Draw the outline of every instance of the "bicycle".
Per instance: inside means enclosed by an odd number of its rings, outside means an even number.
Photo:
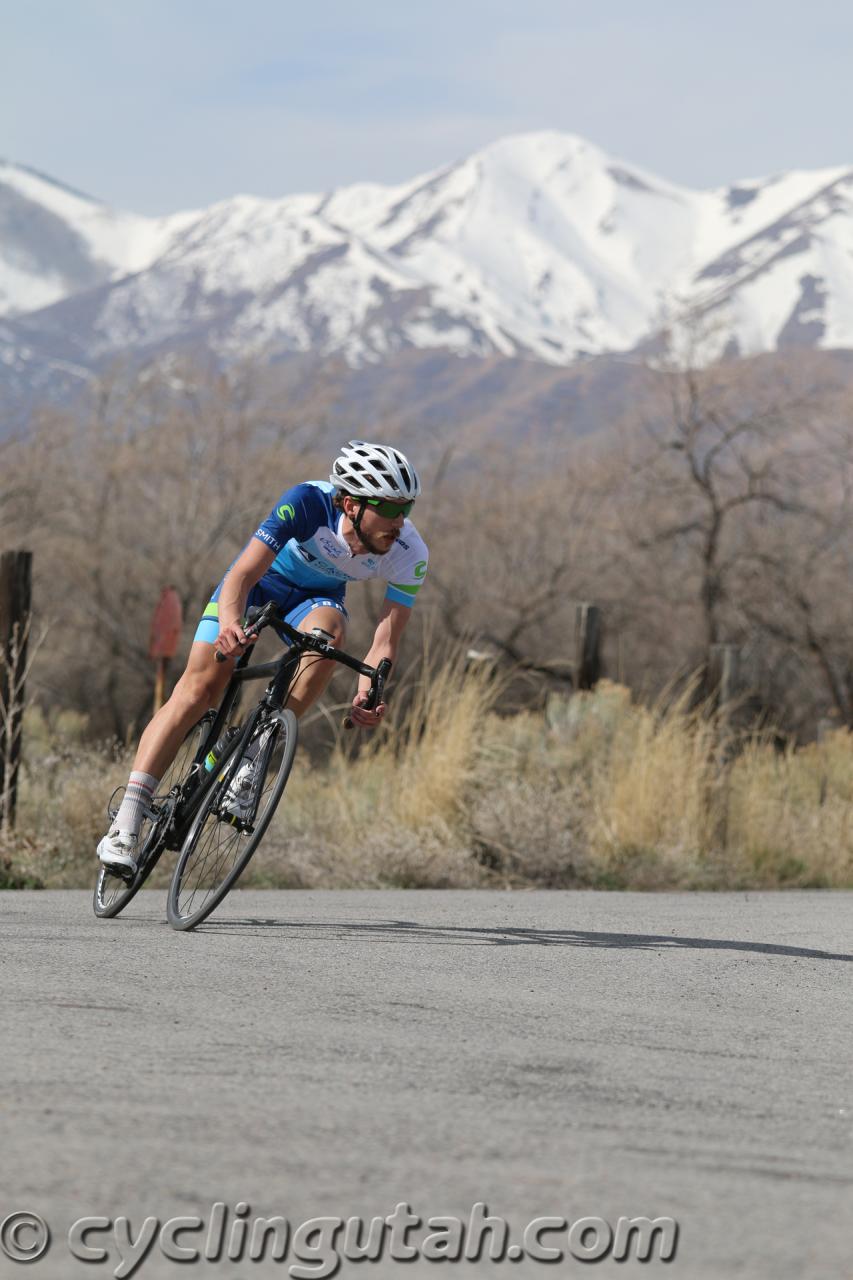
[[[283,793],[295,755],[298,733],[296,716],[285,704],[303,655],[337,661],[372,680],[366,706],[373,709],[380,701],[392,663],[384,658],[375,669],[334,647],[328,634],[317,627],[310,633],[300,632],[287,623],[273,601],[259,609],[250,609],[244,631],[251,638],[271,624],[291,646],[278,659],[251,667],[249,650],[239,658],[218,710],[208,710],[186,737],[178,767],[172,766],[168,791],[164,785],[146,812],[140,834],[137,871],[131,877],[101,866],[94,894],[94,911],[100,917],[115,917],[146,882],[165,849],[179,851],[167,898],[167,917],[173,928],[183,931],[194,929],[215,909],[238,880],[261,841]],[[267,689],[241,725],[230,724],[244,682],[269,678]],[[238,797],[236,785],[241,768],[244,787]]]

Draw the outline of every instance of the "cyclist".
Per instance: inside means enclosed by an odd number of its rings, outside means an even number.
[[[428,549],[408,517],[420,489],[418,474],[403,453],[390,446],[352,439],[334,461],[328,483],[310,480],[284,492],[220,582],[199,623],[185,670],[167,703],[157,712],[142,735],[122,803],[111,828],[98,845],[98,858],[107,866],[132,874],[136,869],[136,849],[144,812],[188,731],[207,709],[220,701],[238,658],[251,642],[243,631],[246,608],[275,600],[291,625],[306,632],[320,626],[338,648],[343,644],[348,615],[343,602],[348,582],[378,578],[388,583],[366,663],[374,667],[385,657],[394,662],[400,640],[427,569]],[[334,661],[304,659],[287,703],[300,717],[324,690],[335,669]],[[364,706],[370,681],[361,676],[349,716],[356,725],[372,730],[387,711],[384,702],[371,711]],[[228,659],[217,663],[216,652]]]

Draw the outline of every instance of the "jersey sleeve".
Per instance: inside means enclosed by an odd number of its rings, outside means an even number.
[[[258,527],[253,536],[278,553],[292,537],[301,542],[310,537],[327,519],[326,507],[318,487],[306,483],[297,485],[283,493],[264,522]]]
[[[426,576],[428,565],[428,551],[422,541],[415,554],[410,557],[407,563],[395,572],[395,580],[388,582],[385,595],[386,600],[412,607]]]

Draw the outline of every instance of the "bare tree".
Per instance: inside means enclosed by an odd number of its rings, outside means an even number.
[[[761,528],[771,527],[789,536],[798,521],[821,521],[821,511],[810,501],[804,480],[813,443],[801,424],[823,410],[812,374],[780,378],[777,364],[730,362],[704,369],[689,368],[657,374],[655,391],[626,449],[631,471],[626,477],[629,499],[619,503],[626,560],[657,581],[656,594],[672,608],[697,608],[702,640],[697,659],[706,664],[710,648],[741,629],[746,614],[741,605],[739,585],[749,577],[748,566],[762,563]]]
[[[595,488],[582,466],[562,465],[557,473],[548,470],[548,455],[521,449],[498,454],[475,468],[470,459],[446,476],[431,505],[429,597],[445,634],[455,639],[469,638],[520,668],[543,674],[567,674],[573,657],[573,638],[576,602],[589,596],[597,577],[592,539],[593,517],[598,500]]]
[[[813,721],[822,704],[832,709],[840,722],[853,728],[853,602],[847,589],[853,570],[853,431],[849,418],[850,400],[846,396],[836,403],[827,421],[815,424],[810,435],[807,466],[801,477],[801,488],[808,493],[808,505],[818,513],[811,518],[755,530],[750,563],[744,573],[740,592],[743,613],[756,632],[764,636],[777,655],[794,655],[812,689],[800,711],[801,718]]]
[[[304,443],[291,448],[288,434],[301,428],[303,405],[298,414],[280,401],[272,406],[269,392],[254,397],[246,368],[233,378],[172,360],[163,367],[111,371],[92,386],[83,414],[48,412],[34,420],[29,438],[14,447],[15,466],[4,471],[0,487],[8,538],[25,539],[36,555],[35,597],[43,614],[57,623],[33,673],[45,696],[58,704],[85,707],[95,729],[124,737],[137,712],[147,704],[150,673],[147,651],[149,617],[163,584],[174,583],[181,594],[187,625],[186,644],[209,593],[280,492],[321,464],[311,460]]]

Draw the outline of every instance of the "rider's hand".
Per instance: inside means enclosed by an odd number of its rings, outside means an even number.
[[[353,724],[361,728],[374,729],[381,721],[387,709],[386,703],[379,703],[374,710],[369,710],[364,706],[368,698],[368,691],[357,692],[353,699],[352,706],[349,714]]]
[[[244,652],[248,645],[255,643],[257,636],[247,637],[240,622],[221,628],[214,648],[228,658],[238,657]]]

